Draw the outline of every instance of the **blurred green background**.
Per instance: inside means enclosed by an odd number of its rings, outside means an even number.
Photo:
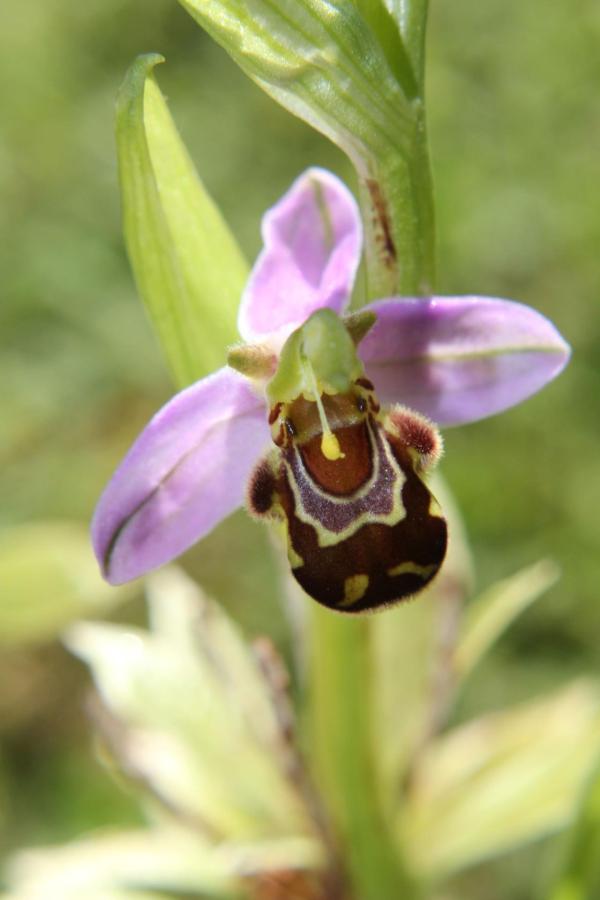
[[[171,0],[87,0],[23,0],[0,10],[0,237],[1,529],[48,518],[88,521],[100,490],[140,427],[171,392],[164,364],[134,289],[121,238],[113,129],[114,94],[135,55],[156,50],[168,58],[156,75],[199,170],[251,260],[259,250],[259,216],[308,164],[330,166],[352,184],[352,172],[339,152],[264,96]],[[483,667],[460,705],[459,717],[536,694],[579,672],[600,673],[597,647],[600,636],[600,486],[598,398],[600,394],[600,209],[598,149],[600,145],[600,5],[594,0],[549,5],[545,0],[460,0],[432,3],[429,51],[429,115],[438,212],[440,292],[479,293],[523,300],[550,316],[575,349],[568,372],[536,398],[503,416],[447,433],[443,471],[461,506],[473,547],[480,588],[545,555],[557,560],[564,573],[558,585],[513,628]],[[7,850],[25,844],[63,840],[102,823],[136,821],[135,802],[109,781],[95,761],[82,707],[87,684],[83,671],[56,643],[32,648],[5,648],[0,655],[0,848]],[[264,530],[238,513],[186,557],[186,563],[208,589],[233,610],[250,634],[267,630],[285,645],[288,633],[277,602],[273,560]],[[551,867],[555,844],[547,842],[475,870],[459,884],[465,895],[493,900],[527,898],[536,879]],[[120,615],[139,615],[135,599]]]

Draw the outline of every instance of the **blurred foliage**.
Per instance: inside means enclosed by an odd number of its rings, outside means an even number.
[[[600,770],[597,766],[583,789],[579,811],[569,837],[567,855],[562,863],[559,878],[550,900],[585,900],[589,897],[596,897],[600,891],[600,858],[598,852],[600,833]]]
[[[309,163],[332,167],[351,183],[351,173],[340,153],[265,97],[171,0],[95,0],[77,5],[67,0],[25,0],[0,11],[0,73],[4,119],[0,136],[0,270],[0,379],[4,386],[0,435],[1,527],[61,518],[86,523],[103,484],[143,423],[173,390],[128,271],[120,225],[113,115],[116,90],[135,55],[152,50],[166,55],[159,82],[195,164],[249,259],[259,250],[259,216]],[[551,316],[576,352],[566,375],[528,403],[497,418],[447,433],[444,472],[461,506],[472,543],[478,586],[483,587],[544,556],[556,560],[564,574],[555,587],[530,609],[488,657],[462,695],[458,719],[551,689],[569,675],[598,669],[600,554],[597,396],[600,390],[599,211],[594,199],[598,182],[600,6],[593,0],[561,5],[513,0],[432,2],[429,54],[429,112],[438,215],[440,289],[446,293],[482,293],[521,299]],[[79,713],[87,682],[59,647],[3,651],[0,660],[0,847],[64,839],[105,822],[137,823],[135,809],[117,787],[100,778]],[[186,556],[185,565],[230,608],[249,634],[267,631],[292,652],[273,577],[276,570],[265,531],[238,513]],[[453,897],[530,898],[532,876],[543,880],[555,847],[549,843],[457,878]],[[127,616],[142,615],[134,604]]]
[[[61,630],[73,620],[102,612],[125,601],[135,594],[137,587],[133,582],[113,590],[101,577],[94,558],[89,552],[89,538],[87,530],[82,523],[54,522],[46,520],[3,529],[0,533],[0,582],[2,589],[0,600],[0,639],[6,646],[48,641],[60,634]]]
[[[90,708],[107,765],[121,771],[140,796],[147,824],[133,831],[114,828],[54,847],[20,851],[8,863],[9,900],[44,900],[51,897],[101,896],[107,900],[136,896],[139,889],[224,899],[273,897],[268,884],[280,878],[299,887],[289,895],[320,900],[353,896],[360,900],[372,889],[362,881],[349,893],[343,890],[340,861],[353,868],[364,854],[354,841],[341,858],[334,849],[327,812],[297,745],[296,715],[289,701],[287,672],[273,644],[266,637],[248,644],[232,619],[178,568],[169,565],[145,579],[150,629],[79,620],[65,631],[65,642],[89,666],[98,692]],[[578,818],[578,801],[600,749],[600,694],[597,683],[581,680],[533,702],[488,714],[439,732],[452,697],[442,698],[453,671],[462,677],[450,648],[446,660],[436,646],[440,624],[445,631],[449,606],[456,616],[457,583],[465,584],[467,554],[459,551],[430,589],[426,602],[411,605],[408,620],[403,605],[375,619],[378,648],[395,646],[396,653],[376,653],[377,681],[394,684],[406,671],[420,700],[402,711],[409,720],[405,740],[394,742],[395,711],[374,718],[377,761],[389,743],[402,755],[411,743],[402,781],[395,772],[381,772],[380,785],[394,830],[394,853],[403,848],[418,878],[435,884],[455,872],[563,827]],[[580,814],[567,873],[569,884],[592,884],[598,798],[592,793]],[[505,595],[511,612],[516,594],[528,599],[539,586],[539,574],[531,567]],[[338,705],[345,701],[333,667],[324,683]],[[338,767],[348,766],[352,737],[347,737],[336,756]],[[322,738],[333,742],[340,733],[328,715]],[[413,633],[420,636],[418,657],[405,660]],[[449,666],[448,679],[430,678],[432,664]],[[386,889],[369,870],[376,900]],[[456,637],[472,626],[458,615]],[[372,714],[367,697],[361,696],[365,716]],[[357,788],[352,779],[345,782],[350,793]],[[491,607],[498,608],[501,586]],[[361,816],[369,811],[358,799]]]

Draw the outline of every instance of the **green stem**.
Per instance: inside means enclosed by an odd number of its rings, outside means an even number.
[[[359,178],[359,192],[365,235],[365,255],[367,282],[367,300],[400,294],[409,295],[426,295],[432,292],[435,279],[435,229],[432,181],[429,160],[425,112],[425,42],[429,0],[392,0],[391,5],[380,0],[355,0],[380,40],[384,34],[396,34],[396,42],[382,44],[413,111],[412,139],[407,140],[405,129],[393,146],[379,156],[356,158],[355,163]],[[401,60],[401,67],[392,65],[394,60]],[[386,19],[381,10],[385,10],[391,21]]]
[[[431,172],[429,162],[423,102],[415,100],[415,123],[414,136],[409,148],[402,156],[398,154],[371,162],[366,173],[359,177],[360,197],[365,233],[365,252],[368,300],[400,294],[409,295],[426,295],[432,292],[435,276],[435,230]]]
[[[425,42],[428,11],[428,0],[393,0],[394,16],[398,24],[404,45],[412,66],[415,77],[420,89],[421,96],[423,96],[423,91],[425,64]]]
[[[371,659],[371,620],[367,617],[352,618],[335,614],[313,603],[309,708],[313,761],[321,790],[327,801],[340,842],[341,857],[347,868],[354,900],[418,900],[422,895],[421,887],[406,864],[386,816],[377,772],[377,749],[373,744],[370,713],[373,705]],[[400,294],[421,295],[431,293],[434,281],[435,247],[434,211],[425,122],[422,67],[427,0],[417,0],[411,15],[410,0],[406,0],[408,37],[407,44],[421,94],[414,102],[415,128],[409,148],[358,167],[361,204],[364,224],[368,300]]]
[[[380,802],[370,729],[371,698],[370,618],[341,616],[313,603],[311,607],[312,626],[310,702],[309,706],[312,754],[318,783],[326,799],[340,843],[340,855],[349,875],[353,900],[416,900],[420,895],[418,885],[403,862],[398,845],[394,842]]]

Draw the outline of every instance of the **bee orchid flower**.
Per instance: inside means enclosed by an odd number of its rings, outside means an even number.
[[[105,578],[112,583],[126,582],[176,558],[246,500],[253,514],[277,520],[285,527],[291,571],[308,593],[329,607],[353,613],[387,604],[419,591],[437,573],[446,549],[445,521],[423,478],[439,456],[441,444],[436,427],[467,423],[499,412],[529,397],[559,373],[569,358],[569,347],[549,320],[521,303],[479,296],[382,297],[348,318],[347,311],[362,249],[361,219],[353,196],[335,175],[314,167],[303,174],[263,219],[264,248],[256,261],[241,301],[237,326],[244,345],[231,349],[228,365],[180,392],[155,415],[133,445],[100,498],[92,524],[93,545]]]

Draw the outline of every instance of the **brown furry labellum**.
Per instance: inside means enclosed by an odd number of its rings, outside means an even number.
[[[447,527],[438,504],[422,477],[438,461],[442,447],[440,435],[434,425],[419,414],[397,405],[383,416],[369,380],[360,377],[346,394],[321,394],[322,411],[316,402],[301,396],[288,403],[276,403],[269,417],[275,448],[257,465],[250,483],[247,505],[254,516],[279,521],[286,531],[288,555],[294,577],[308,594],[328,608],[349,614],[373,610],[404,600],[422,590],[438,572],[446,553]]]

